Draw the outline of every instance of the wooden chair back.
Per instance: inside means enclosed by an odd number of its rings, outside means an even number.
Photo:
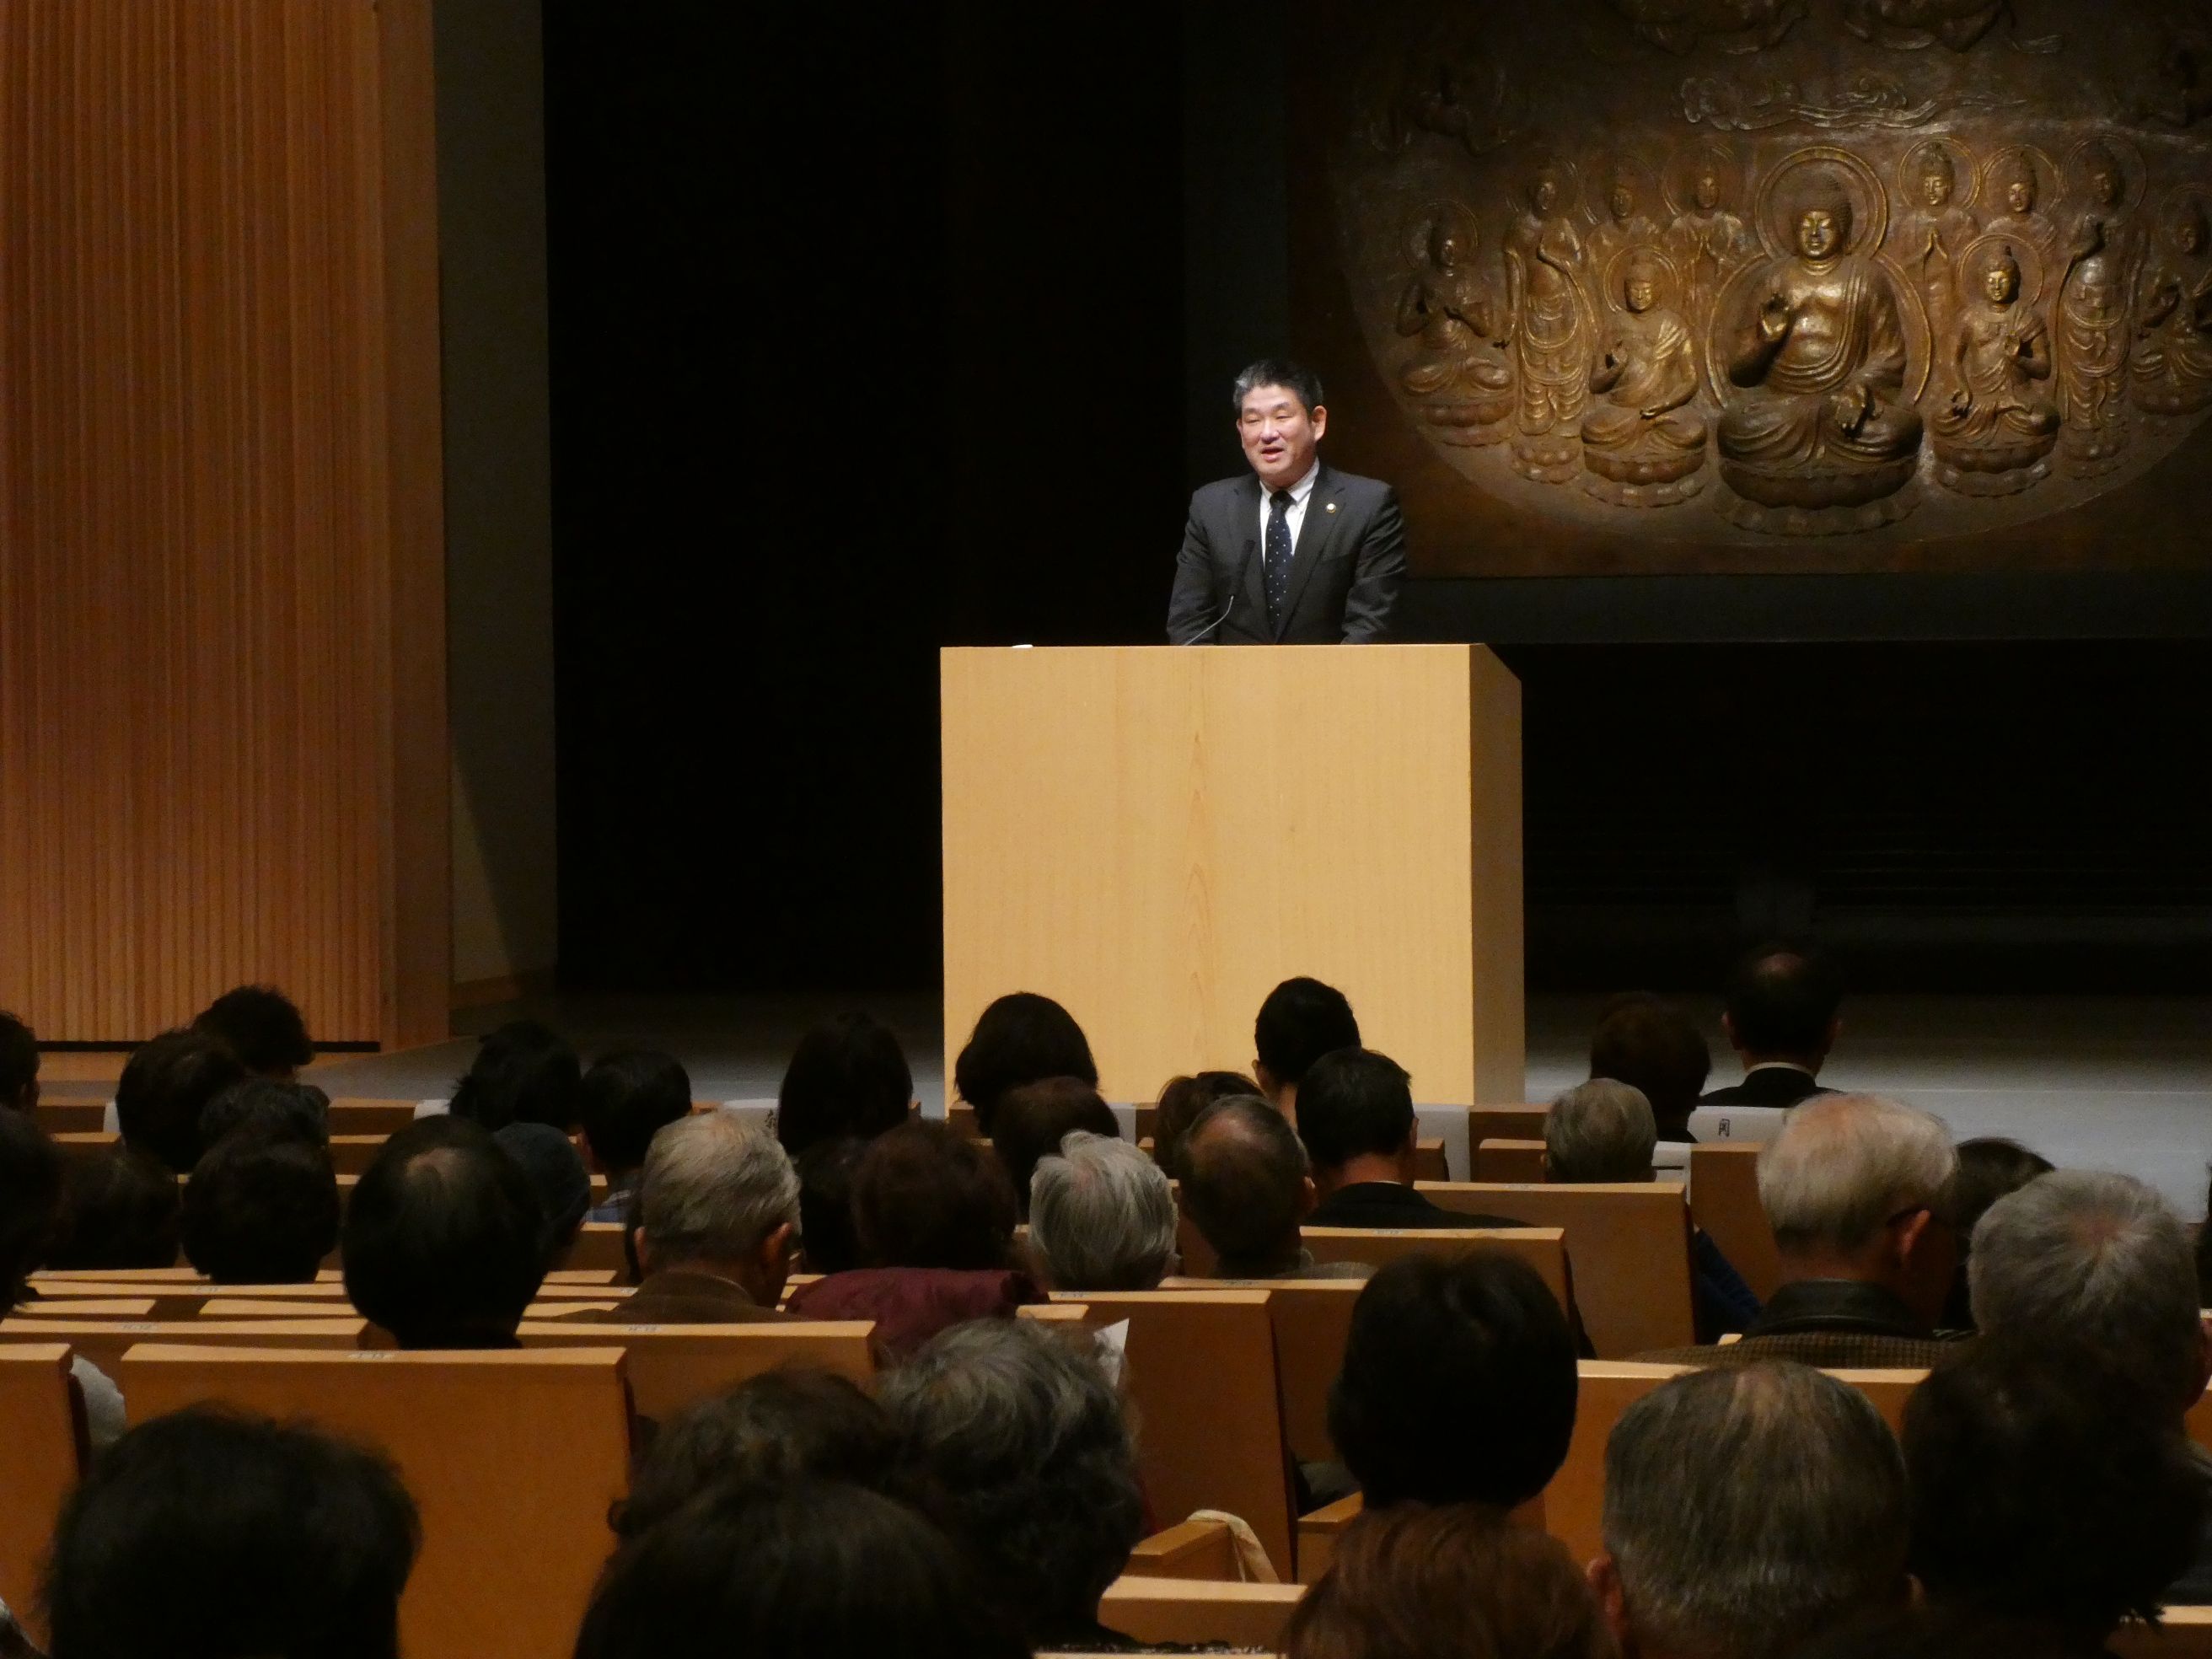
[[[618,1279],[628,1277],[629,1263],[623,1243],[625,1228],[620,1224],[586,1222],[563,1261],[565,1267],[574,1270],[613,1273]]]
[[[526,1349],[612,1346],[629,1354],[627,1374],[636,1413],[641,1418],[660,1422],[689,1405],[769,1371],[790,1365],[831,1370],[866,1386],[875,1375],[868,1342],[873,1322],[759,1322],[732,1324],[635,1326],[526,1320],[520,1334]]]
[[[2212,1389],[2209,1389],[2190,1409],[2185,1417],[2185,1426],[2190,1438],[2197,1446],[2212,1451]]]
[[[1132,1553],[1125,1572],[1140,1577],[1169,1577],[1216,1583],[1238,1581],[1240,1573],[1233,1537],[1226,1522],[1217,1521],[1187,1521],[1140,1540]]]
[[[2118,1659],[2212,1659],[2212,1606],[2175,1607],[2163,1608],[2159,1628],[2133,1620],[2124,1623],[2106,1647]]]
[[[389,1138],[388,1134],[351,1132],[350,1127],[335,1121],[328,1146],[333,1169],[338,1174],[357,1176],[365,1172]]]
[[[1232,1287],[1266,1290],[1279,1367],[1285,1440],[1294,1458],[1300,1462],[1331,1461],[1338,1456],[1327,1423],[1328,1394],[1340,1370],[1353,1307],[1364,1281],[1344,1279],[1295,1280],[1238,1281],[1182,1278],[1164,1280],[1161,1290],[1212,1291]]]
[[[333,1134],[387,1137],[408,1127],[415,1119],[416,1102],[355,1097],[342,1097],[331,1101],[330,1126]]]
[[[0,1321],[0,1342],[65,1343],[112,1379],[127,1349],[143,1343],[180,1342],[203,1346],[251,1347],[286,1346],[351,1352],[361,1348],[370,1330],[368,1322],[349,1314],[346,1317],[237,1321],[199,1319],[172,1321],[23,1318]],[[132,1421],[143,1420],[135,1401],[128,1401]]]
[[[1469,1108],[1468,1146],[1478,1147],[1484,1139],[1543,1140],[1543,1121],[1549,1110],[1548,1103],[1512,1103]]]
[[[34,1121],[52,1136],[96,1133],[102,1129],[108,1103],[101,1100],[64,1100],[48,1098],[42,1095],[34,1110]]]
[[[1693,1223],[1705,1231],[1761,1302],[1770,1299],[1781,1283],[1781,1265],[1774,1235],[1759,1197],[1756,1167],[1762,1145],[1754,1141],[1698,1143],[1689,1150],[1689,1200]]]
[[[1415,1175],[1418,1181],[1445,1182],[1450,1179],[1444,1144],[1441,1139],[1419,1139],[1415,1143]]]
[[[70,1374],[69,1346],[62,1342],[0,1345],[0,1598],[25,1624],[34,1642],[43,1646],[45,1632],[35,1618],[39,1576],[60,1507],[82,1473],[86,1450],[81,1407]]]
[[[118,1318],[143,1321],[161,1316],[156,1311],[160,1299],[153,1296],[130,1294],[127,1289],[109,1296],[43,1298],[30,1306],[39,1310],[35,1316],[55,1316],[76,1319]]]
[[[1479,1144],[1474,1158],[1474,1181],[1480,1183],[1541,1184],[1547,1178],[1546,1143],[1540,1139],[1487,1139]]]
[[[1364,1511],[1364,1498],[1358,1492],[1299,1516],[1297,1530],[1298,1583],[1310,1586],[1317,1583],[1333,1565],[1334,1547],[1344,1529]]]
[[[1282,1634],[1305,1589],[1298,1583],[1260,1584],[1126,1576],[1109,1584],[1100,1604],[1099,1622],[1141,1643],[1194,1646],[1217,1644],[1279,1652]]]
[[[1318,1264],[1352,1261],[1378,1267],[1407,1255],[1460,1252],[1473,1249],[1498,1249],[1518,1257],[1535,1270],[1566,1310],[1571,1310],[1570,1269],[1564,1231],[1557,1227],[1535,1227],[1413,1230],[1307,1228],[1302,1230],[1302,1237]]]
[[[421,1512],[423,1547],[401,1604],[402,1650],[419,1656],[500,1655],[521,1659],[556,1659],[570,1652],[591,1589],[611,1546],[608,1507],[625,1492],[629,1445],[622,1353],[609,1348],[353,1355],[153,1343],[125,1354],[118,1379],[137,1419],[216,1401],[283,1420],[302,1420],[381,1449],[393,1459]]]

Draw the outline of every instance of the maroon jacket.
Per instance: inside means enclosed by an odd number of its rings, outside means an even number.
[[[1013,1317],[1016,1307],[1048,1300],[1027,1274],[1017,1271],[885,1267],[858,1269],[830,1274],[793,1292],[786,1307],[796,1319],[816,1321],[868,1319],[877,1322],[873,1340],[879,1358],[890,1363],[907,1358],[942,1330],[977,1318]]]

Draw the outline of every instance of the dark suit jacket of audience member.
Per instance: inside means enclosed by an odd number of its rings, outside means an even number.
[[[1407,574],[1403,527],[1395,491],[1381,481],[1338,471],[1322,462],[1296,538],[1284,608],[1273,628],[1268,622],[1261,538],[1261,486],[1253,473],[1207,484],[1194,493],[1176,570],[1167,625],[1170,642],[1265,643],[1322,644],[1373,642],[1388,637],[1393,609]]]
[[[1791,1066],[1775,1065],[1763,1067],[1748,1073],[1740,1084],[1711,1091],[1700,1097],[1700,1105],[1719,1104],[1788,1108],[1814,1096],[1832,1092],[1808,1074]]]
[[[793,1318],[812,1321],[875,1320],[872,1342],[879,1358],[887,1364],[907,1358],[944,1329],[981,1317],[1013,1317],[1017,1307],[1048,1301],[1028,1274],[1012,1270],[884,1267],[858,1269],[830,1274],[793,1292],[786,1304]]]
[[[1509,1228],[1524,1224],[1509,1218],[1457,1212],[1442,1208],[1413,1187],[1390,1182],[1370,1182],[1346,1185],[1328,1194],[1305,1219],[1305,1226],[1395,1230],[1445,1230]]]
[[[1642,1361],[1699,1365],[1738,1365],[1767,1358],[1790,1359],[1823,1369],[1926,1369],[1956,1352],[1956,1339],[1937,1334],[1918,1321],[1899,1298],[1883,1286],[1858,1281],[1820,1279],[1783,1285],[1738,1342],[1664,1350],[1635,1356]]]
[[[671,1269],[647,1274],[630,1297],[613,1310],[585,1311],[569,1317],[601,1323],[654,1325],[710,1324],[781,1321],[787,1316],[775,1309],[760,1307],[740,1285],[710,1273]]]

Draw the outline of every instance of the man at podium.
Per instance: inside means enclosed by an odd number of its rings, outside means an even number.
[[[1405,572],[1402,522],[1394,489],[1379,481],[1336,471],[1320,462],[1317,447],[1328,425],[1320,380],[1309,370],[1289,361],[1268,359],[1253,364],[1237,376],[1232,391],[1239,436],[1251,473],[1205,485],[1193,495],[1168,616],[1170,643],[1364,643],[1385,639]]]

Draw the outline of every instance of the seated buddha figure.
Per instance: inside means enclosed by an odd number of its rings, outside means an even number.
[[[1765,506],[1816,508],[1857,505],[1893,494],[1911,477],[1923,434],[1922,421],[1902,393],[1907,356],[1896,293],[1882,269],[1851,251],[1852,210],[1841,186],[1823,182],[1806,190],[1790,216],[1796,252],[1768,263],[1724,326],[1729,380],[1738,391],[1718,422],[1723,475],[1738,495]]]
[[[1472,232],[1448,218],[1438,218],[1426,237],[1426,259],[1401,296],[1395,324],[1401,335],[1418,337],[1419,351],[1401,371],[1401,382],[1408,392],[1427,400],[1423,413],[1444,429],[1446,441],[1459,441],[1469,429],[1496,426],[1512,412],[1512,377],[1503,311],[1475,269]],[[1466,441],[1482,443],[1490,438],[1469,434]]]
[[[1939,459],[1959,471],[1995,475],[2029,467],[2055,447],[2061,416],[2046,388],[2053,370],[2048,327],[2041,318],[2020,304],[2020,268],[2008,246],[1978,264],[1979,294],[1970,297],[1954,325],[1944,362],[1943,404],[1931,422],[1931,443]]]
[[[1614,323],[1590,374],[1590,389],[1601,400],[1582,422],[1584,464],[1592,473],[1617,483],[1640,485],[1673,483],[1697,471],[1704,463],[1708,429],[1705,418],[1686,407],[1696,395],[1699,386],[1695,339],[1678,311],[1658,305],[1662,270],[1652,258],[1631,257],[1621,284],[1626,312]]]
[[[2186,196],[2172,205],[2154,253],[2141,279],[2130,374],[2137,406],[2156,415],[2191,414],[2212,403],[2212,266],[2207,265],[2207,225],[2203,205]]]

